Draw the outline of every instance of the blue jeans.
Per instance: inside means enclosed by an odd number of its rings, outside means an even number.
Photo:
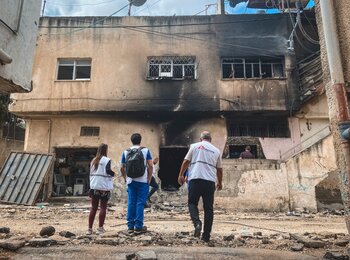
[[[133,181],[128,185],[128,200],[127,221],[128,229],[140,229],[143,227],[144,219],[144,206],[147,200],[148,195],[149,187],[148,183],[145,183]]]

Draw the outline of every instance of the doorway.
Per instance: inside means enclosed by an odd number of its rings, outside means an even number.
[[[55,148],[56,160],[54,169],[53,188],[53,196],[78,196],[87,195],[90,187],[89,175],[90,167],[90,163],[96,154],[97,148]]]
[[[159,160],[159,169],[158,176],[161,181],[161,189],[167,191],[177,191],[180,186],[178,183],[178,176],[181,165],[188,150],[188,147],[182,146],[171,146],[167,147],[160,147]]]

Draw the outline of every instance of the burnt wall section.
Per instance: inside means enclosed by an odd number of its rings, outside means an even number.
[[[45,17],[40,20],[40,35],[38,39],[33,78],[34,88],[30,94],[13,96],[12,111],[19,114],[57,112],[99,112],[103,111],[118,112],[182,112],[195,111],[199,112],[216,111],[288,111],[297,107],[297,98],[292,94],[296,89],[294,75],[287,73],[288,57],[287,42],[291,29],[288,14],[277,14],[275,15],[250,15],[158,17],[112,17],[96,23],[99,17]],[[256,58],[280,58],[285,62],[286,77],[258,80],[222,80],[222,58],[234,56]],[[195,57],[195,78],[185,78],[149,77],[148,67],[149,57]],[[72,59],[91,58],[91,76],[89,80],[57,80],[57,67],[59,58]]]

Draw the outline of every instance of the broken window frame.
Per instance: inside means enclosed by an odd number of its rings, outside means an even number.
[[[70,59],[60,58],[59,60],[58,58],[57,69],[57,73],[56,80],[59,81],[87,81],[91,80],[91,61],[93,61],[89,58],[83,59]],[[71,76],[72,77],[68,77],[64,78],[60,77],[60,68],[62,68],[63,67],[72,67]],[[79,70],[79,68],[85,68],[83,67],[88,68],[88,70],[87,74],[89,74],[88,77],[82,77],[78,76]]]
[[[80,130],[80,136],[91,137],[99,136],[100,134],[100,127],[90,126],[82,126]]]
[[[273,118],[264,118],[252,120],[243,119],[232,119],[228,120],[227,126],[228,136],[231,137],[238,137],[236,136],[245,137],[250,137],[273,138],[290,138],[290,131],[289,126],[288,119],[283,117],[275,117]]]
[[[226,80],[229,79],[284,79],[285,77],[284,58],[273,58],[269,59],[265,58],[241,57],[228,57],[222,58],[221,67],[222,75],[222,79]],[[264,76],[264,67],[268,68],[270,65],[270,73],[268,73],[268,76]],[[257,64],[259,66],[258,69],[259,76],[256,76],[257,69],[256,68]],[[248,75],[247,69],[250,64],[250,75]],[[237,69],[239,67],[239,75],[235,76]],[[231,73],[227,76],[228,73],[224,73],[230,69]],[[276,70],[278,66],[281,70]]]
[[[175,80],[183,80],[187,79],[189,80],[193,80],[197,79],[197,64],[195,56],[152,56],[148,57],[147,64],[147,76],[146,76],[148,80],[157,80],[165,78]],[[179,67],[181,68],[181,75],[177,76],[180,72]],[[193,68],[188,69],[192,66]]]

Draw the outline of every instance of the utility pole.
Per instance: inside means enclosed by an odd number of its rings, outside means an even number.
[[[41,16],[44,16],[46,3],[47,0],[44,0],[42,11]]]
[[[341,63],[341,55],[338,37],[334,4],[334,0],[320,0],[320,7],[325,40],[326,49],[330,73],[333,92],[334,92],[337,105],[337,122],[339,131],[342,138],[341,142],[341,146],[345,160],[345,172],[342,173],[343,178],[340,178],[342,187],[342,197],[345,209],[345,220],[349,234],[350,232],[350,205],[349,201],[350,187],[350,120],[343,70],[343,67]]]
[[[217,14],[220,15],[225,15],[225,11],[224,0],[218,0],[217,5]]]

